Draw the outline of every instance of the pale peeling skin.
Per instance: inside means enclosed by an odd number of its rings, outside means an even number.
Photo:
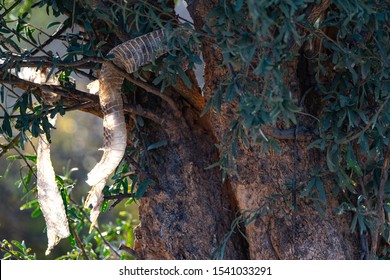
[[[37,183],[38,201],[46,223],[48,242],[48,247],[45,254],[48,255],[54,247],[61,239],[66,238],[70,235],[68,221],[66,215],[64,206],[55,178],[55,174],[50,157],[50,144],[47,139],[45,134],[41,134],[38,140],[37,157]],[[55,118],[49,120],[54,126],[55,121]]]
[[[85,207],[91,208],[91,220],[92,224],[90,230],[92,230],[96,223],[99,215],[101,206],[104,199],[102,191],[108,178],[115,170],[121,161],[125,153],[127,138],[127,134],[123,108],[123,103],[121,93],[121,88],[124,78],[109,61],[103,64],[99,80],[100,87],[99,92],[100,103],[103,113],[104,138],[103,155],[100,161],[89,173],[87,183],[92,187],[85,202]],[[163,41],[165,38],[165,34],[163,30],[158,30],[141,36],[117,46],[108,53],[114,55],[113,63],[117,66],[125,70],[129,73],[135,72],[142,66],[151,62],[153,58],[157,58],[168,51]]]
[[[66,215],[64,204],[55,179],[55,175],[50,156],[50,144],[45,134],[41,134],[38,139],[37,152],[37,191],[38,195],[37,199],[41,210],[45,220],[48,240],[48,247],[45,253],[46,255],[50,254],[51,250],[58,244],[61,239],[66,238],[70,235],[68,221]],[[57,78],[53,75],[47,80],[49,69],[45,68],[41,70],[25,67],[16,72],[13,68],[10,72],[22,79],[41,84],[45,83],[52,85],[58,85],[59,83]],[[43,92],[43,97],[44,103],[52,105],[58,101],[60,97],[56,94],[51,92]],[[49,118],[49,122],[54,126],[57,117],[53,118]]]
[[[126,148],[127,134],[123,108],[123,101],[121,95],[121,87],[124,79],[120,72],[115,69],[111,62],[106,62],[102,66],[99,82],[100,86],[99,91],[100,103],[103,113],[104,138],[103,155],[101,159],[88,175],[87,183],[92,187],[85,202],[85,207],[91,208],[90,216],[92,224],[90,230],[96,225],[102,203],[104,199],[102,191],[108,178],[115,170],[123,158]],[[39,137],[37,153],[37,168],[38,200],[47,226],[48,244],[47,255],[60,240],[69,236],[69,227],[63,202],[55,180],[55,174],[50,157],[50,145],[44,133]],[[167,48],[164,42],[166,33],[162,30],[157,30],[126,42],[113,49],[108,53],[114,55],[113,64],[131,73],[137,71],[140,67],[149,63],[154,59],[167,52]],[[47,73],[31,68],[22,68],[20,72],[10,71],[20,78],[41,84],[59,84],[58,80],[53,76],[46,82]],[[44,92],[42,96],[45,104],[53,105],[60,97],[50,92]],[[56,120],[51,120],[53,125]]]

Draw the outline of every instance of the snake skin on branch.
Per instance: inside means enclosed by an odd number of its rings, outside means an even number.
[[[103,196],[102,191],[110,174],[112,174],[124,156],[127,138],[127,133],[123,110],[123,103],[121,93],[121,88],[124,78],[115,68],[110,61],[102,65],[99,81],[100,87],[99,92],[100,104],[103,112],[104,140],[103,155],[100,161],[91,171],[88,175],[87,183],[92,187],[85,202],[85,207],[91,207],[91,230],[96,223],[103,200]],[[139,69],[140,67],[149,63],[154,59],[162,55],[167,52],[167,46],[162,42],[166,39],[164,30],[157,30],[121,44],[111,50],[109,54],[114,55],[113,63],[120,68],[125,69],[128,73],[132,73]]]
[[[124,78],[118,67],[132,73],[136,71],[142,66],[151,62],[168,51],[165,41],[166,37],[164,30],[157,30],[120,44],[108,53],[114,56],[112,60],[103,63],[99,79],[99,93],[100,103],[103,113],[104,140],[103,155],[101,159],[89,173],[87,183],[92,187],[85,202],[85,207],[91,208],[90,218],[92,223],[90,230],[94,227],[97,221],[102,203],[104,199],[102,191],[108,178],[115,170],[124,156],[127,140],[127,133],[121,93],[121,88]],[[38,198],[48,230],[48,247],[46,254],[50,253],[51,249],[63,238],[69,237],[69,227],[63,203],[55,180],[55,176],[50,157],[50,144],[42,134],[38,144],[37,163]],[[54,75],[47,81],[48,68],[42,71],[34,68],[25,67],[17,71],[11,69],[10,73],[18,76],[19,78],[40,84],[46,83],[56,85],[60,83]],[[42,92],[43,102],[48,105],[52,105],[57,102],[60,97],[53,92]],[[185,31],[183,34],[189,33]]]

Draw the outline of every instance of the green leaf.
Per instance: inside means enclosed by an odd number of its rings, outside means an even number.
[[[324,204],[326,203],[326,195],[324,185],[322,181],[319,177],[316,177],[315,181],[315,185],[317,190],[320,201]]]
[[[0,86],[0,103],[4,103],[4,95],[5,97],[4,92],[4,87],[2,86]]]
[[[327,150],[326,158],[327,160],[327,165],[330,171],[332,172],[336,172],[338,168],[337,159],[336,155],[335,157],[335,152],[339,151],[338,150],[337,145],[332,146],[334,147],[329,146]]]
[[[166,146],[167,144],[167,140],[162,140],[158,142],[152,144],[147,147],[147,150],[150,151],[154,149],[161,148],[159,147]]]
[[[360,214],[357,215],[358,217],[359,230],[361,234],[365,231],[367,230],[366,224],[365,221],[364,216]]]
[[[186,86],[190,89],[192,88],[192,84],[188,77],[181,67],[178,67],[177,70],[178,73],[180,78],[181,78]]]
[[[384,203],[384,208],[386,212],[390,214],[390,202],[389,202],[385,204]]]
[[[53,22],[52,22],[47,25],[47,29],[48,29],[54,26],[61,24],[61,22],[57,21]]]
[[[140,127],[143,127],[145,123],[144,124],[144,119],[140,116],[137,115],[137,122]]]
[[[24,204],[20,207],[20,210],[24,210],[34,208],[39,207],[39,204],[37,200],[33,200],[33,201],[28,202]]]
[[[303,190],[300,195],[300,198],[303,198],[309,195],[315,183],[315,179],[311,179],[307,185]]]
[[[351,223],[351,232],[354,232],[356,228],[357,223],[358,215],[356,212],[353,217],[353,219]]]
[[[108,201],[106,200],[104,200],[101,207],[101,211],[102,213],[106,212],[106,211],[108,207]]]
[[[146,179],[140,183],[136,192],[135,198],[138,200],[144,195],[146,191],[148,186],[155,186],[155,184],[156,184],[154,180],[148,178]]]
[[[242,0],[236,0],[236,3],[234,8],[235,12],[239,12],[241,9],[243,5],[244,1]]]
[[[42,215],[42,212],[40,208],[35,209],[31,214],[31,217],[34,218],[35,218]]]
[[[20,249],[20,251],[25,252],[26,248],[25,243],[24,245],[24,241],[22,241],[22,243],[19,242],[15,240],[12,240],[11,243],[16,246],[16,247]]]
[[[3,122],[1,128],[2,132],[6,134],[10,137],[14,136],[13,135],[11,124],[10,117],[10,115],[4,110]]]

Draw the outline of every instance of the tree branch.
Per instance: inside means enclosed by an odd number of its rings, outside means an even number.
[[[124,199],[130,198],[134,198],[135,196],[135,194],[134,193],[131,193],[127,194],[122,194],[114,195],[104,196],[104,200],[115,200],[115,202],[110,206],[109,210],[113,209],[116,205],[117,205]]]
[[[0,157],[1,157],[5,154],[10,150],[12,149],[19,143],[20,139],[20,133],[12,139],[7,145],[1,145],[0,148],[1,148]]]
[[[161,98],[162,99],[167,102],[174,112],[175,117],[179,117],[181,116],[181,112],[180,112],[172,98],[171,98],[167,95],[161,92],[157,89],[144,82],[143,82],[132,77],[132,75],[128,73],[124,70],[112,62],[110,62],[113,67],[119,72],[128,80],[132,83],[142,88],[146,91]]]
[[[162,126],[162,127],[166,127],[166,124],[164,119],[159,116],[154,112],[151,111],[144,108],[140,105],[124,104],[124,111],[129,113],[133,113],[140,116],[144,117],[151,120],[156,123]]]
[[[70,223],[70,229],[75,240],[78,246],[81,250],[83,255],[86,260],[89,260],[88,254],[86,253],[84,244],[82,242],[79,236],[72,225]]]
[[[42,48],[23,36],[21,36],[21,34],[11,29],[5,25],[1,25],[2,27],[3,28],[9,32],[10,32],[16,36],[16,37],[21,39],[40,51],[50,57],[52,55],[50,54]]]
[[[265,134],[273,138],[283,140],[293,140],[306,141],[317,137],[318,136],[315,132],[308,129],[304,127],[300,126],[296,130],[295,128],[281,129],[276,128],[267,126],[261,126],[261,131]]]
[[[390,100],[390,96],[388,96],[378,109],[378,110],[375,114],[362,130],[355,134],[350,134],[339,144],[346,144],[358,138],[374,124],[377,120],[379,115],[386,105],[389,100]]]
[[[385,185],[388,179],[388,174],[390,162],[390,144],[388,144],[386,152],[384,156],[383,164],[381,172],[381,178],[377,195],[377,199],[376,206],[375,210],[377,218],[377,224],[371,235],[371,249],[373,254],[381,255],[380,252],[377,252],[379,238],[383,229],[383,225],[385,221],[385,216],[383,206],[385,190]]]
[[[18,1],[15,1],[13,5],[11,5],[7,10],[4,6],[4,10],[5,10],[3,14],[0,15],[0,21],[3,20],[4,17],[8,15],[7,14],[11,12],[15,7],[21,3],[21,0],[16,0]]]
[[[121,244],[118,249],[121,250],[122,250],[128,253],[137,259],[140,259],[140,257],[138,253],[133,249],[123,244]]]
[[[6,72],[0,70],[0,83],[10,84],[19,88],[26,90],[33,88],[37,88],[43,92],[52,92],[61,96],[65,106],[71,107],[75,107],[80,106],[79,108],[83,111],[91,113],[97,116],[102,117],[102,113],[100,109],[99,101],[99,97],[73,88],[66,88],[59,85],[51,85],[39,84],[22,79],[16,76]],[[87,106],[87,104],[92,106]]]
[[[22,57],[18,55],[12,54],[9,59],[7,63],[1,65],[0,69],[6,68],[10,69],[15,67],[13,66],[17,63],[19,67],[33,67],[42,66],[59,67],[57,66],[64,67],[76,67],[79,69],[92,69],[96,68],[96,63],[103,63],[105,60],[98,58],[93,58],[89,57],[81,60],[68,62],[59,61],[55,63],[50,59],[46,56]]]

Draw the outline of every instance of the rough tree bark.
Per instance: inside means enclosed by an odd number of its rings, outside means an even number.
[[[139,202],[140,225],[136,230],[136,249],[141,259],[209,259],[224,242],[238,211],[253,210],[255,214],[268,200],[272,195],[285,193],[284,186],[295,176],[295,182],[306,182],[314,165],[325,165],[325,157],[321,152],[306,149],[311,139],[298,137],[277,140],[281,150],[281,154],[272,150],[260,156],[261,147],[254,146],[249,149],[241,147],[237,167],[237,175],[228,176],[223,184],[219,168],[204,169],[218,160],[219,154],[215,144],[220,143],[234,112],[234,105],[225,104],[220,116],[212,112],[200,118],[204,105],[228,73],[228,69],[221,67],[222,59],[221,52],[206,40],[202,46],[205,69],[205,84],[202,96],[193,73],[188,73],[193,85],[191,91],[181,82],[174,88],[168,88],[164,93],[174,102],[175,106],[140,89],[135,92],[123,92],[124,103],[142,107],[146,116],[155,121],[146,121],[140,133],[147,135],[151,144],[166,139],[167,145],[155,152],[150,152],[148,165],[150,174],[157,182],[154,187],[150,187]],[[241,234],[236,230],[227,243],[224,259],[358,259],[358,238],[350,233],[348,217],[335,216],[332,210],[337,204],[337,198],[329,196],[325,216],[321,216],[310,202],[298,198],[295,210],[282,204],[276,206],[272,214],[255,216],[254,220],[245,227],[240,225]],[[303,81],[310,80],[310,71],[298,55],[296,60],[285,66],[284,81],[299,101],[307,88]],[[200,30],[206,22],[205,17],[219,1],[215,0],[187,0],[189,11],[195,23],[195,28]],[[73,95],[66,93],[62,96],[65,104],[72,105],[82,94]],[[87,97],[95,106],[85,110],[100,116],[96,97]],[[316,6],[307,14],[316,20],[315,7],[320,11],[329,1],[324,0]],[[127,113],[126,118],[129,134],[134,124],[134,115]],[[298,122],[310,125],[310,120],[300,117]],[[326,185],[327,191],[331,189],[330,177]],[[306,107],[321,106],[313,102]],[[262,82],[258,80],[258,86],[261,92]],[[114,34],[123,41],[120,34]],[[310,100],[316,100],[314,94]],[[284,128],[281,123],[277,128]]]
[[[317,151],[306,149],[310,139],[288,140],[278,140],[282,153],[271,151],[260,157],[259,146],[248,150],[241,148],[238,163],[238,175],[229,177],[226,184],[221,184],[221,178],[218,169],[205,170],[204,168],[215,161],[218,156],[214,144],[220,142],[231,115],[231,105],[226,105],[220,117],[211,113],[209,121],[199,119],[199,112],[190,106],[180,109],[187,112],[183,115],[185,122],[174,122],[163,132],[155,126],[149,127],[148,134],[154,137],[167,137],[170,143],[163,153],[164,163],[153,165],[153,174],[159,178],[159,186],[149,191],[147,197],[140,200],[140,213],[141,225],[138,229],[139,252],[144,259],[201,259],[210,258],[213,251],[222,242],[237,209],[242,210],[255,210],[260,208],[271,195],[283,193],[283,186],[294,177],[294,161],[297,182],[306,182],[313,166],[324,164],[324,155]],[[329,197],[325,217],[321,216],[311,204],[300,199],[294,211],[282,206],[274,211],[273,215],[258,217],[245,228],[247,243],[237,232],[229,244],[224,258],[276,259],[349,259],[358,257],[358,249],[356,237],[349,232],[347,217],[336,217],[332,210],[337,204],[337,198]],[[203,54],[205,62],[205,99],[209,98],[228,72],[220,66],[222,59],[218,49],[205,42],[203,46]],[[299,58],[286,67],[285,80],[296,97],[302,96],[302,87],[299,82],[310,77],[301,77],[308,74],[298,66]],[[194,0],[188,1],[189,11],[195,22],[195,26],[200,29],[205,22],[205,17],[211,10],[217,1]],[[294,144],[297,144],[298,157],[294,155]],[[329,180],[326,186],[328,191],[332,188]],[[183,90],[177,86],[176,91]],[[300,118],[301,123],[307,121]],[[213,125],[207,125],[210,120]]]
[[[321,217],[312,205],[300,199],[294,211],[281,208],[270,215],[257,219],[248,225],[246,229],[250,259],[346,259],[357,258],[358,252],[356,237],[350,233],[347,218],[335,216],[333,210],[337,203],[337,198],[329,197],[325,217]],[[296,182],[304,182],[308,180],[312,167],[324,164],[324,155],[317,151],[307,149],[310,140],[303,138],[296,142],[292,140],[277,140],[281,150],[281,154],[271,150],[259,158],[260,149],[255,147],[249,150],[242,149],[238,162],[238,176],[229,177],[233,198],[237,202],[239,210],[259,209],[271,195],[283,192],[283,186],[294,177],[294,160],[295,162]],[[222,81],[226,74],[219,66],[222,62],[219,50],[214,48],[210,45],[204,44],[205,76],[205,96],[209,98],[218,85],[218,81]],[[299,57],[285,68],[285,82],[298,100],[303,96],[305,90],[302,85],[301,80],[310,80],[309,73],[306,68],[299,67]],[[217,1],[187,1],[189,5],[188,9],[195,22],[196,28],[200,28],[206,23],[204,17],[209,13]],[[219,123],[220,131],[213,131],[219,142],[224,132],[228,127],[228,118],[224,115],[229,113],[230,105],[226,105],[222,116],[212,116],[213,122]],[[309,20],[316,20],[321,12],[329,5],[329,1],[324,1],[313,7],[308,16]],[[328,192],[331,188],[330,179],[326,187]],[[294,143],[298,153],[294,157]],[[311,122],[301,117],[300,122]],[[283,214],[283,209],[288,212]]]

